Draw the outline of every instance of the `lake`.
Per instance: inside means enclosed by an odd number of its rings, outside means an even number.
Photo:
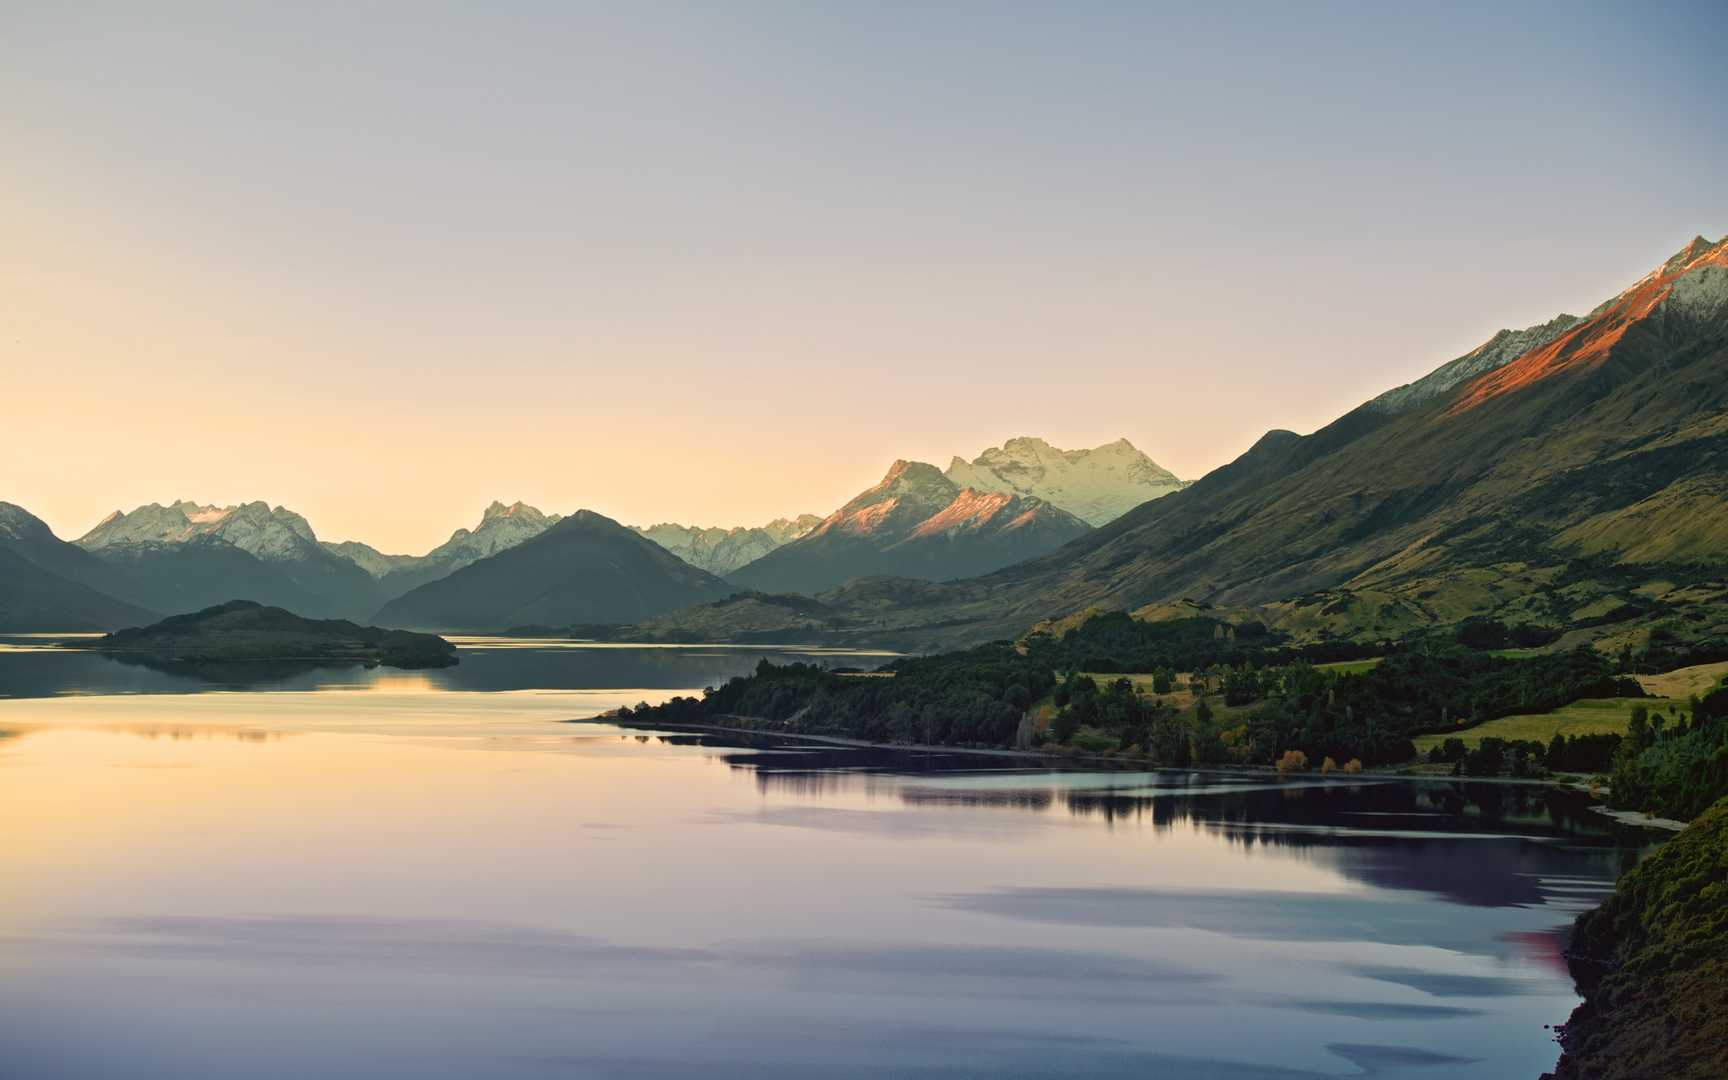
[[[636,731],[574,718],[719,682],[769,656],[865,666],[881,657],[776,649],[586,647],[558,642],[462,639],[462,665],[430,673],[356,667],[171,670],[0,639],[0,817],[8,833],[0,894],[0,1078],[114,1078],[877,1077],[1530,1078],[1553,1066],[1551,1032],[1578,1001],[1560,955],[1564,930],[1651,841],[1588,812],[1573,796],[1528,785],[1053,768],[1025,759],[851,749],[794,740]]]

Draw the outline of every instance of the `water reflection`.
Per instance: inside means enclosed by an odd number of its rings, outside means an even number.
[[[531,639],[456,638],[460,662],[456,667],[410,672],[351,661],[261,661],[185,662],[132,654],[97,653],[58,649],[51,640],[0,635],[0,698],[48,697],[73,694],[174,694],[206,691],[309,691],[325,689],[373,689],[494,692],[522,689],[609,689],[623,687],[688,690],[719,684],[753,669],[762,658],[832,664],[879,663],[888,654],[828,649],[601,644]]]
[[[0,701],[0,802],[10,873],[0,877],[0,1076],[200,1080],[337,1076],[364,1080],[589,1077],[1224,1077],[1233,1080],[1369,1076],[1442,1080],[1536,1075],[1553,1063],[1548,1032],[1577,1000],[1554,961],[1557,933],[1647,841],[1549,790],[1514,785],[1277,779],[1265,774],[1029,767],[1023,758],[853,749],[782,738],[643,731],[558,722],[655,670],[614,649],[629,678],[578,693],[455,693],[420,673],[366,692],[151,694]],[[666,679],[711,670],[712,654],[660,650]],[[496,648],[531,665],[549,663],[532,648]],[[586,664],[584,650],[563,649],[553,667]]]

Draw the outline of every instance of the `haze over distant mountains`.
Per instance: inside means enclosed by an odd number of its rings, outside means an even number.
[[[668,522],[646,527],[631,527],[637,532],[694,566],[719,576],[725,576],[785,544],[804,536],[821,523],[822,518],[805,513],[794,519],[780,518],[758,527],[694,527]]]

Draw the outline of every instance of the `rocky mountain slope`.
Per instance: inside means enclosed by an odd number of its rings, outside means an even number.
[[[708,528],[694,527],[668,522],[646,527],[631,527],[638,533],[658,544],[693,566],[723,577],[776,549],[807,534],[821,523],[821,517],[805,514],[793,519],[780,518],[758,527]]]
[[[925,580],[941,580],[983,573],[1053,549],[1090,531],[1085,522],[1037,498],[961,487],[930,464],[897,460],[881,482],[847,503],[807,534],[730,575],[729,581],[763,592],[813,594],[859,577],[889,574]]]
[[[910,591],[896,621],[902,628],[940,627],[950,642],[1011,635],[1030,624],[1092,606],[1129,610],[1182,598],[1243,609],[1303,634],[1384,634],[1485,613],[1555,626],[1666,625],[1674,632],[1705,632],[1728,617],[1728,264],[1728,243],[1698,240],[1583,319],[1526,334],[1523,352],[1483,347],[1499,364],[1436,393],[1367,403],[1311,435],[1272,431],[1241,457],[1179,492],[1141,506],[1055,554],[1028,560],[975,580]]]
[[[60,540],[44,522],[15,504],[0,501],[0,631],[13,632],[106,630],[153,621],[158,615],[145,608],[119,599],[110,592],[128,589],[130,585],[119,572],[73,544]]]
[[[531,624],[558,626],[636,622],[673,609],[719,599],[734,591],[723,580],[689,565],[626,527],[591,511],[578,511],[528,540],[466,565],[441,579],[423,584],[383,606],[374,620],[384,625],[414,628],[494,631]]]
[[[420,556],[388,554],[360,541],[320,541],[320,546],[330,553],[353,563],[375,579],[379,579],[394,571],[412,568],[420,562]]]
[[[252,599],[316,616],[362,614],[380,602],[372,576],[321,546],[306,518],[281,506],[273,508],[261,501],[224,507],[181,501],[167,505],[149,504],[126,514],[116,510],[75,543],[121,573],[124,581],[117,596],[157,611],[180,612],[196,610],[237,598]]]
[[[1089,450],[1060,450],[1039,438],[1021,437],[1009,440],[1001,447],[987,449],[970,463],[956,456],[944,474],[961,488],[1037,497],[1097,527],[1144,503],[1180,490],[1187,485],[1123,439]]]

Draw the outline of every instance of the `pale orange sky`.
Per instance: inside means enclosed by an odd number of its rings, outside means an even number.
[[[1583,310],[1625,286],[1696,233],[1723,231],[1724,113],[1717,95],[1673,92],[1661,71],[1704,70],[1723,49],[1720,8],[1614,13],[1263,11],[1252,20],[1153,10],[1071,9],[1052,33],[1050,9],[947,11],[670,7],[651,18],[616,9],[522,4],[506,19],[472,8],[395,20],[382,8],[184,9],[122,5],[11,12],[0,19],[0,414],[0,498],[24,505],[72,539],[113,509],[181,498],[282,503],[307,515],[322,537],[421,553],[500,498],[565,513],[584,506],[632,523],[756,524],[776,516],[832,510],[903,456],[938,463],[1029,433],[1071,449],[1125,437],[1187,479],[1229,460],[1271,426],[1306,431],[1472,347],[1498,328]]]

